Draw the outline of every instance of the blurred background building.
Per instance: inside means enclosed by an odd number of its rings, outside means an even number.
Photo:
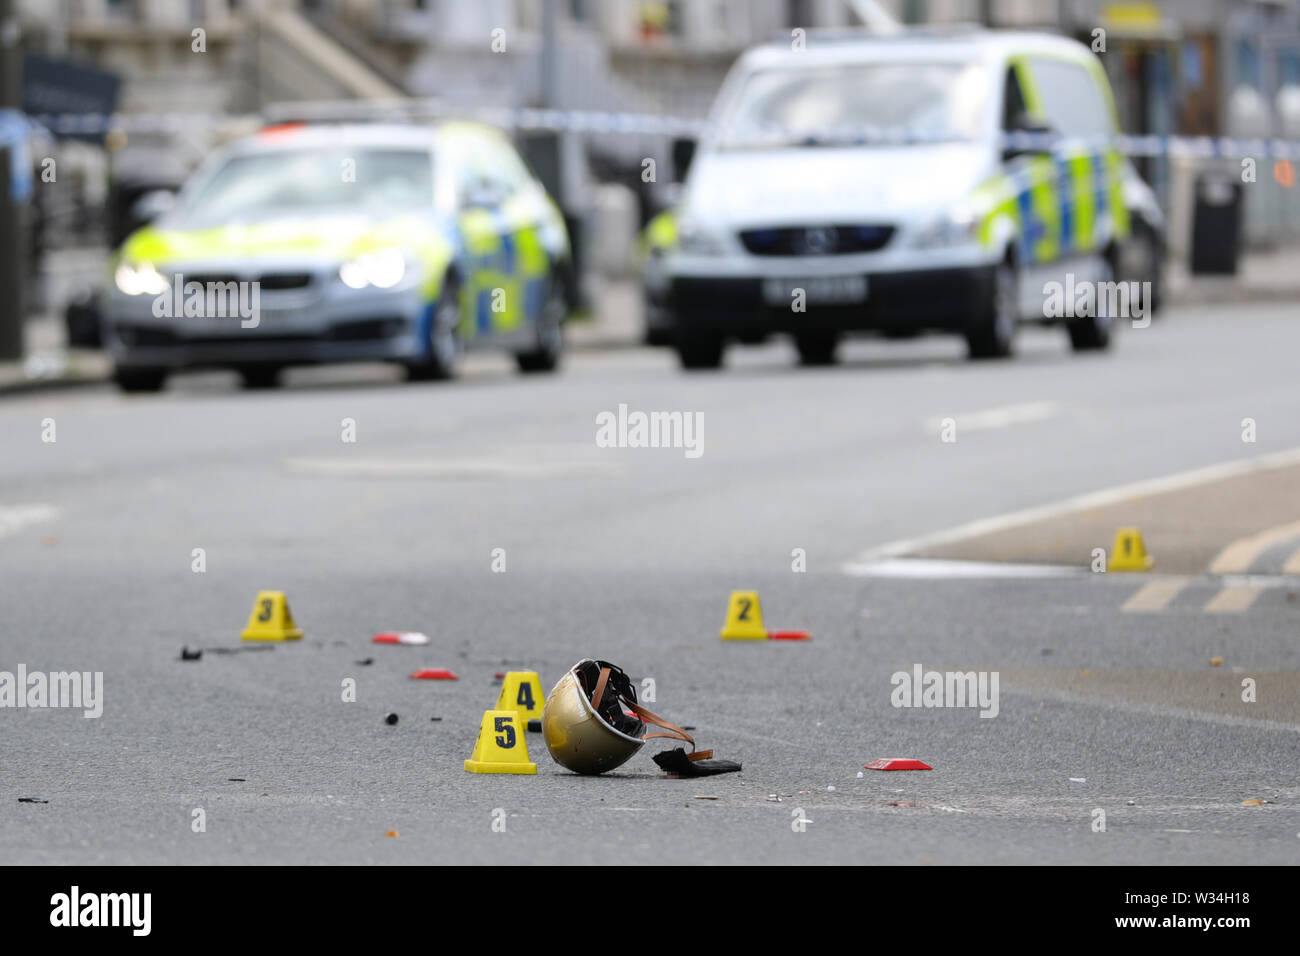
[[[745,48],[795,29],[860,27],[884,16],[915,26],[978,22],[996,28],[1047,30],[1072,36],[1095,48],[1115,90],[1122,129],[1134,134],[1300,138],[1300,9],[1283,0],[1146,0],[629,0],[3,0],[16,18],[23,79],[20,105],[27,114],[116,113],[150,121],[124,134],[34,135],[31,161],[56,155],[60,176],[33,197],[31,252],[120,240],[123,205],[149,188],[176,186],[220,138],[256,123],[254,116],[273,104],[305,100],[384,101],[404,97],[437,99],[452,109],[515,106],[704,118],[727,68]],[[597,235],[598,265],[618,271],[637,229],[665,200],[657,185],[642,183],[642,157],[667,155],[665,137],[564,134],[556,143],[558,180],[549,184],[570,215]],[[1249,247],[1300,241],[1300,194],[1261,163],[1257,187],[1245,191],[1245,241]],[[1170,214],[1172,248],[1179,254],[1191,199],[1192,164],[1154,156],[1137,162]],[[60,292],[36,282],[28,297],[38,306],[57,303]]]

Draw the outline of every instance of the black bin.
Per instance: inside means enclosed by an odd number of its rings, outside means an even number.
[[[1196,274],[1236,274],[1241,235],[1242,184],[1230,176],[1206,173],[1197,177],[1192,229],[1191,256],[1191,273]]]

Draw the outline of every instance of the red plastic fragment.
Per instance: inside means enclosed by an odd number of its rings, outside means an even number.
[[[410,675],[411,679],[432,680],[457,680],[458,676],[446,669],[422,669],[414,672]]]
[[[783,630],[781,631],[770,631],[768,635],[770,640],[801,641],[807,641],[812,639],[810,632],[798,630]]]
[[[372,639],[372,643],[413,645],[426,645],[430,643],[430,639],[421,632],[382,632],[375,635]]]
[[[864,769],[885,771],[896,770],[929,770],[933,768],[919,760],[907,758],[880,758],[864,765]]]

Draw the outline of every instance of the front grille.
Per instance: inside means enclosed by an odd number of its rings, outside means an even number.
[[[894,226],[880,225],[837,224],[822,226],[761,228],[744,230],[740,234],[741,242],[750,254],[762,256],[813,256],[840,255],[875,251],[885,247],[895,231]]]
[[[284,273],[268,273],[243,277],[233,274],[180,274],[184,283],[197,282],[206,288],[211,284],[239,283],[245,281],[257,281],[260,291],[283,291],[307,288],[312,282],[312,274],[308,272],[286,272]]]

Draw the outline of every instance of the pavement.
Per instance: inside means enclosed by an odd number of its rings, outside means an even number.
[[[1294,303],[1177,304],[1147,329],[1123,331],[1112,354],[1073,357],[1059,331],[1026,330],[1015,361],[971,364],[956,339],[850,343],[837,368],[799,369],[787,344],[735,350],[722,374],[682,374],[666,350],[579,349],[556,377],[519,377],[504,358],[474,355],[457,383],[413,385],[376,366],[291,371],[281,391],[243,393],[226,373],[178,376],[161,395],[123,396],[107,385],[13,393],[0,404],[0,670],[103,672],[103,716],[67,709],[1,709],[0,858],[12,863],[974,863],[1293,864],[1300,860],[1299,578],[1287,574],[1300,420]],[[476,775],[462,769],[505,669],[537,670],[546,689],[581,656],[602,657],[655,684],[655,709],[744,770],[700,780],[667,779],[643,752],[612,774],[582,779],[555,765],[535,733],[526,737],[536,776]],[[1154,486],[1175,494],[1151,512],[1152,574],[1093,573],[1071,544],[1063,567],[1032,550],[1040,532],[1096,495],[1114,511],[1079,534],[1088,545]],[[701,456],[679,448],[599,448],[596,417],[619,407],[703,415]],[[900,706],[899,680],[917,669],[998,676],[997,708]],[[768,627],[810,629],[812,642],[723,643],[718,636],[730,590],[758,589]],[[260,589],[283,589],[305,639],[231,654]],[[370,635],[395,628],[428,632],[427,648],[371,645]],[[979,529],[1017,529],[1023,552],[971,546]],[[863,771],[872,759],[921,758],[933,771]],[[972,548],[958,560],[919,555],[936,540]],[[456,682],[410,681],[418,667],[450,667]],[[1183,579],[1169,600],[1134,598],[1167,578]],[[1258,587],[1249,601],[1215,596],[1244,582]],[[182,646],[209,648],[200,661],[181,661]],[[947,417],[959,423],[953,443],[935,425]],[[1244,417],[1258,423],[1254,443],[1241,440]]]

